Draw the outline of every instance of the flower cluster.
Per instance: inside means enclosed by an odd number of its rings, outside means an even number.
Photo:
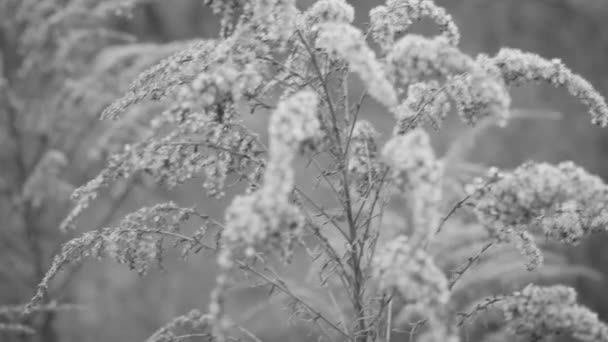
[[[193,42],[183,49],[166,58],[143,72],[132,82],[127,93],[107,107],[102,113],[101,118],[115,118],[132,106],[137,104],[145,100],[158,100],[164,98],[169,93],[175,92],[179,87],[183,83],[193,79],[197,74],[204,70],[210,55],[216,45],[215,41],[205,40],[202,40]]]
[[[437,81],[431,80],[432,81],[414,83],[409,86],[406,100],[392,110],[397,120],[397,124],[394,131],[394,135],[401,135],[412,129],[427,125],[437,130],[450,110],[451,106],[446,92]]]
[[[450,296],[447,279],[441,269],[436,266],[431,256],[419,248],[414,248],[406,236],[402,235],[386,243],[378,250],[373,263],[373,277],[378,281],[380,289],[388,292],[395,291],[408,303],[432,307],[441,306],[448,303]]]
[[[438,6],[431,0],[387,0],[385,5],[380,6],[373,8],[370,12],[371,29],[375,41],[384,49],[390,48],[394,40],[394,36],[405,32],[413,22],[421,19],[427,17],[437,23],[442,34],[449,43],[454,46],[458,45],[460,38],[460,34],[458,28],[453,20],[452,16],[447,13],[444,8]]]
[[[498,118],[500,123],[504,123],[508,119],[510,110],[511,99],[506,86],[498,69],[490,61],[485,55],[480,55],[477,59],[477,66],[468,72],[460,75],[455,75],[450,77],[446,87],[448,92],[455,103],[457,111],[463,122],[469,125],[474,125],[480,120],[487,117]]]
[[[291,163],[299,149],[301,143],[316,136],[320,130],[320,125],[316,115],[318,100],[315,93],[311,91],[300,91],[280,103],[271,118],[269,131],[270,141],[268,166],[264,175],[264,181],[261,188],[248,195],[236,197],[226,211],[225,217],[226,225],[222,235],[226,247],[218,258],[220,265],[225,268],[230,268],[232,264],[231,256],[235,253],[244,252],[246,256],[252,256],[256,251],[270,249],[276,247],[285,248],[285,240],[290,238],[304,224],[298,207],[289,203],[289,196],[294,185],[294,177]]]
[[[406,196],[410,203],[415,239],[425,239],[434,233],[440,218],[439,207],[442,194],[442,187],[443,165],[436,159],[427,133],[419,128],[402,135],[393,136],[384,146],[382,152],[383,159],[391,169],[391,177],[400,195]]]
[[[542,287],[534,285],[528,285],[522,290],[504,298],[498,305],[504,315],[508,325],[518,334],[530,335],[533,340],[557,334],[567,334],[581,341],[595,342],[602,341],[608,341],[608,327],[599,320],[597,315],[585,307],[576,304],[576,293],[574,289],[560,285],[547,287]]]
[[[231,174],[241,175],[248,174],[247,170],[258,168],[263,161],[258,158],[262,151],[260,144],[250,131],[239,123],[234,103],[249,89],[256,86],[260,81],[258,74],[249,66],[238,72],[235,65],[224,64],[215,68],[213,72],[201,72],[184,85],[180,85],[181,81],[174,81],[176,103],[158,117],[150,118],[150,129],[145,132],[147,138],[134,144],[125,146],[122,152],[111,155],[108,166],[94,179],[74,193],[73,199],[77,201],[76,207],[64,222],[63,228],[71,226],[74,220],[90,203],[97,195],[96,192],[118,179],[124,179],[141,171],[154,177],[158,182],[173,187],[201,174],[205,175],[204,186],[211,196],[222,196],[227,177]],[[143,88],[148,93],[148,86],[154,83],[156,71],[135,82],[135,86],[146,84]],[[162,71],[160,75],[181,64],[176,62],[166,62],[164,67],[155,70]],[[179,57],[170,57],[169,61],[184,61],[194,57],[190,55],[183,56]],[[127,107],[111,106],[108,113],[118,113]]]
[[[397,84],[408,85],[430,77],[445,77],[455,74],[461,74],[473,70],[476,66],[475,61],[471,58],[452,45],[443,37],[437,37],[430,39],[419,35],[409,34],[397,41],[392,48],[386,58],[389,66],[388,73],[397,78]]]
[[[186,253],[193,247],[192,241],[179,234],[181,225],[192,217],[198,217],[208,224],[208,217],[197,214],[192,208],[182,208],[171,202],[143,208],[126,216],[116,227],[111,227],[89,232],[67,242],[62,246],[61,251],[54,259],[52,265],[38,286],[37,293],[24,310],[29,313],[45,295],[50,282],[60,271],[69,265],[79,263],[86,259],[100,259],[108,257],[122,264],[126,264],[140,274],[145,274],[152,264],[162,266],[164,248],[163,243],[167,237],[174,238],[178,244],[183,245]]]
[[[608,195],[608,188],[599,177],[590,174],[571,162],[564,162],[557,165],[542,163],[527,163],[510,172],[502,173],[497,181],[491,184],[472,189],[471,202],[480,221],[490,226],[514,228],[528,226],[535,223],[540,224],[546,235],[563,242],[578,242],[583,236],[603,228],[606,212],[603,205]],[[570,226],[573,221],[579,221],[575,226]]]
[[[373,185],[377,183],[381,168],[380,164],[377,159],[378,154],[376,140],[378,133],[370,122],[363,120],[358,120],[354,126],[350,143],[350,147],[348,164],[351,182],[352,182],[358,195],[363,196],[371,191]]]
[[[382,64],[377,60],[374,52],[367,44],[360,30],[348,24],[334,22],[332,23],[326,23],[321,25],[319,35],[316,42],[317,46],[327,51],[332,55],[336,55],[348,62],[349,70],[358,74],[366,85],[370,94],[381,103],[388,107],[396,106],[397,100],[397,96],[393,87],[387,78]]]
[[[344,0],[319,0],[312,5],[304,14],[304,20],[308,27],[311,28],[318,24],[329,22],[348,23],[352,23],[354,19],[354,8]]]
[[[456,108],[462,120],[467,124],[472,125],[482,118],[489,116],[498,117],[504,120],[508,117],[511,99],[500,71],[487,56],[481,55],[476,61],[448,43],[442,36],[431,39],[416,35],[407,35],[398,41],[390,51],[387,57],[390,73],[396,77],[396,83],[400,85],[409,85],[408,97],[413,95],[414,99],[407,99],[396,111],[400,120],[404,117],[413,116],[409,112],[412,103],[416,103],[419,98],[439,98],[425,101],[436,106],[429,107],[429,118],[441,118],[447,110],[445,97],[437,91],[440,89],[456,103]],[[417,84],[430,78],[440,78],[445,80],[446,84],[439,88],[434,84],[427,86]],[[416,109],[416,113],[421,112],[426,106]]]
[[[546,60],[535,54],[523,52],[519,50],[503,48],[492,58],[496,66],[500,69],[505,80],[509,84],[519,85],[524,82],[539,81],[545,81],[554,86],[558,87],[562,86],[566,88],[570,94],[581,100],[582,103],[587,106],[593,123],[605,127],[608,123],[608,107],[603,97],[595,90],[591,84],[579,75],[575,74],[562,63],[560,59]]]
[[[258,30],[261,39],[273,41],[284,41],[290,38],[296,25],[299,14],[297,9],[295,0],[258,0],[252,1],[246,5],[251,7],[252,16],[251,20]]]
[[[172,342],[180,339],[179,330],[186,330],[190,333],[201,331],[205,332],[209,330],[209,316],[200,312],[199,310],[193,310],[186,314],[175,318],[158,330],[145,341],[148,342]]]
[[[532,235],[526,230],[540,229],[546,237],[567,244],[576,244],[584,237],[592,233],[605,230],[608,219],[608,213],[604,207],[608,194],[608,188],[599,177],[589,174],[571,162],[564,162],[557,165],[542,163],[527,163],[512,171],[495,175],[495,180],[486,185],[481,179],[477,180],[476,185],[470,188],[470,203],[480,222],[489,228],[494,238],[504,242],[513,242],[528,261],[528,268],[533,268],[542,263],[542,258]]]

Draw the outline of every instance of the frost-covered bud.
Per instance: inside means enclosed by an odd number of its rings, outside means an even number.
[[[312,91],[308,90],[304,90],[294,94],[285,100],[280,102],[277,107],[270,120],[269,127],[271,157],[276,154],[285,155],[281,150],[287,148],[293,153],[297,152],[301,143],[313,138],[321,133],[320,123],[317,116],[318,96]]]
[[[418,248],[414,249],[406,236],[402,235],[388,242],[378,250],[373,262],[373,277],[378,281],[380,290],[389,292],[394,290],[401,295],[403,299],[411,304],[417,304],[434,307],[444,305],[448,303],[450,296],[447,278],[440,268],[436,265],[429,254]]]
[[[575,74],[562,63],[560,59],[547,60],[535,54],[523,52],[519,50],[505,48],[500,50],[493,60],[495,64],[500,70],[507,84],[519,85],[525,82],[538,81],[544,81],[556,87],[565,87],[569,93],[579,99],[583,104],[587,106],[593,123],[603,127],[608,125],[608,107],[604,99],[591,84],[579,75]]]
[[[305,21],[309,28],[311,28],[318,24],[327,22],[352,23],[354,19],[354,8],[344,0],[318,0],[304,13]]]
[[[405,101],[398,106],[393,108],[392,110],[397,120],[397,124],[394,130],[394,135],[401,135],[413,129],[423,126],[428,125],[437,131],[450,110],[451,106],[447,94],[436,81],[430,81],[411,84],[408,88],[408,95]]]
[[[378,133],[370,122],[363,120],[359,120],[355,124],[351,138],[349,160],[348,166],[352,181],[356,188],[356,193],[363,196],[369,192],[378,179],[380,172],[380,164],[377,159],[377,149],[376,140]]]
[[[332,56],[336,56],[348,62],[349,70],[358,74],[362,80],[366,85],[371,96],[389,108],[397,104],[397,95],[392,85],[388,80],[384,69],[381,63],[377,60],[374,52],[366,43],[361,31],[354,27],[348,24],[338,23],[328,23],[320,25],[319,35],[315,45],[325,50]]]
[[[608,341],[608,327],[598,319],[597,314],[576,303],[576,291],[569,287],[559,285],[544,287],[530,284],[522,290],[505,297],[498,305],[504,315],[508,325],[516,334],[529,336],[534,340],[549,336],[566,334],[578,340],[590,342]]]
[[[407,85],[417,82],[427,77],[446,77],[453,74],[460,74],[471,71],[475,68],[476,64],[474,60],[456,48],[450,45],[448,41],[443,37],[437,37],[430,39],[419,35],[409,34],[397,41],[387,56],[387,61],[389,65],[389,73],[392,75],[397,75],[397,84]]]
[[[460,35],[458,28],[450,15],[446,12],[444,8],[437,6],[432,0],[387,0],[385,5],[376,7],[370,11],[370,15],[372,31],[377,42],[382,46],[390,46],[394,38],[394,35],[404,33],[412,23],[426,17],[431,19],[438,25],[443,37],[453,46],[459,45]]]

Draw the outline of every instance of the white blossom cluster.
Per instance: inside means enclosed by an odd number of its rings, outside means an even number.
[[[107,107],[102,113],[101,118],[115,118],[131,107],[145,100],[158,100],[167,96],[167,94],[177,91],[183,83],[193,79],[198,73],[202,72],[207,64],[207,61],[217,44],[211,40],[203,40],[193,42],[184,49],[177,52],[144,71],[132,82],[127,93]]]
[[[480,186],[472,190],[471,202],[477,215],[482,222],[489,225],[507,227],[516,227],[529,225],[536,222],[540,223],[546,234],[564,242],[577,242],[585,235],[603,228],[605,217],[604,203],[608,194],[608,188],[599,177],[590,174],[570,161],[554,165],[543,163],[527,163],[510,172],[501,173],[499,180],[486,186]],[[575,214],[580,221],[579,229],[572,227],[567,227],[572,221]]]
[[[320,31],[316,43],[317,46],[327,51],[332,55],[336,55],[347,62],[351,71],[357,73],[366,85],[371,96],[389,108],[397,104],[397,96],[392,85],[388,80],[384,69],[381,63],[377,60],[374,52],[367,44],[360,30],[348,24],[333,22],[320,25]]]
[[[530,284],[520,291],[506,297],[497,304],[504,315],[508,325],[515,333],[530,336],[532,340],[558,334],[566,334],[581,341],[594,342],[608,341],[608,327],[599,320],[596,313],[576,303],[576,293],[574,289],[561,285],[542,287]]]
[[[426,117],[439,118],[447,111],[444,98],[431,87],[416,86],[421,81],[437,78],[445,80],[446,84],[441,89],[455,102],[457,110],[462,120],[469,125],[473,125],[482,118],[489,116],[504,119],[508,117],[511,99],[500,71],[492,62],[490,58],[481,55],[476,61],[449,44],[443,37],[437,37],[430,39],[417,35],[410,34],[400,39],[390,51],[387,57],[389,74],[393,75],[397,84],[417,87],[415,93],[411,89],[407,92],[417,95],[413,100],[406,99],[404,103],[396,110],[398,120],[402,120],[408,113],[407,108],[412,106],[405,103],[414,102],[421,97],[421,91],[431,92],[423,97],[440,96],[430,104],[436,105],[428,109],[437,111]],[[425,110],[422,108],[415,111]]]
[[[251,19],[262,39],[274,41],[284,41],[290,38],[293,33],[296,26],[299,15],[295,0],[257,0],[253,1],[249,1],[247,5],[251,7],[252,18]],[[245,11],[249,10],[246,6]]]
[[[230,268],[232,264],[231,256],[236,253],[243,252],[250,257],[256,252],[270,250],[277,248],[284,250],[288,248],[289,240],[302,226],[304,222],[298,207],[289,202],[289,196],[294,185],[294,173],[291,164],[299,149],[299,144],[319,134],[320,128],[317,113],[318,100],[315,93],[304,89],[281,102],[271,117],[269,130],[270,138],[270,150],[268,164],[261,188],[251,194],[236,197],[226,211],[225,218],[226,226],[222,233],[222,237],[226,247],[217,259],[223,268]]]
[[[381,166],[378,160],[378,150],[376,142],[378,133],[370,122],[365,120],[358,120],[354,126],[350,143],[350,147],[348,165],[349,169],[350,179],[355,188],[355,192],[360,196],[364,196],[370,192],[373,185],[377,183],[379,175],[380,177]]]
[[[431,126],[433,129],[438,130],[442,122],[449,112],[451,108],[447,92],[440,85],[438,81],[432,80],[425,82],[419,82],[411,84],[408,88],[407,98],[400,104],[392,109],[397,120],[397,124],[393,133],[396,135],[401,135],[412,129],[424,126]]]
[[[599,177],[590,174],[571,162],[564,162],[557,165],[542,163],[527,163],[512,171],[498,174],[496,181],[486,184],[479,180],[475,186],[469,189],[471,195],[470,202],[479,220],[490,229],[497,239],[504,241],[514,241],[519,249],[529,261],[529,269],[543,261],[533,237],[526,231],[537,227],[549,238],[566,244],[576,244],[584,237],[592,233],[605,230],[608,222],[608,214],[604,204],[608,195],[608,188]]]
[[[511,97],[499,71],[486,56],[480,55],[477,59],[477,66],[468,72],[463,74],[451,76],[447,84],[447,91],[456,105],[457,111],[462,121],[469,125],[475,125],[479,120],[487,117],[498,118],[499,122],[504,123],[509,117],[509,113],[511,102]]]
[[[149,207],[142,208],[124,217],[116,227],[110,227],[86,233],[79,237],[66,242],[62,247],[60,253],[56,255],[50,268],[38,286],[38,290],[35,297],[31,300],[26,311],[30,310],[42,300],[46,294],[50,281],[64,268],[70,264],[80,263],[85,259],[95,259],[110,258],[119,263],[128,265],[130,269],[136,270],[140,274],[145,274],[152,265],[162,266],[164,249],[163,243],[169,234],[180,232],[181,225],[192,217],[206,218],[196,214],[193,209],[179,207],[175,203],[169,202]],[[177,238],[178,245],[188,242]],[[187,251],[194,246],[184,245]]]
[[[344,0],[318,0],[304,13],[304,21],[309,28],[313,28],[317,24],[329,22],[346,23],[352,23],[354,19],[354,8]]]
[[[388,292],[395,291],[408,303],[422,306],[435,307],[446,305],[450,297],[450,291],[448,287],[448,281],[442,270],[436,266],[431,256],[423,250],[412,245],[406,236],[400,235],[379,248],[373,262],[372,275],[378,282],[380,290]]]
[[[456,74],[462,74],[474,69],[476,65],[474,60],[449,43],[444,37],[427,38],[416,34],[408,34],[397,41],[389,52],[386,58],[389,66],[387,72],[395,77],[398,84],[408,85],[430,77],[437,78]]]
[[[394,136],[386,143],[382,150],[382,158],[391,169],[391,178],[399,194],[406,197],[410,205],[415,239],[426,239],[432,235],[440,219],[439,207],[442,195],[442,188],[443,166],[436,158],[427,133],[423,130],[418,128],[401,135]]]
[[[452,16],[447,13],[444,8],[438,6],[431,0],[387,0],[385,5],[377,6],[370,11],[370,17],[372,34],[376,42],[384,49],[389,48],[394,42],[395,35],[404,33],[414,21],[427,17],[437,23],[442,34],[451,45],[457,46],[460,39],[460,34],[458,28],[453,20]]]
[[[569,93],[579,99],[583,104],[587,106],[593,123],[605,127],[608,123],[608,107],[604,99],[593,87],[590,83],[579,75],[575,74],[569,69],[558,59],[546,60],[535,54],[523,52],[519,50],[502,48],[493,59],[494,64],[499,67],[506,82],[509,84],[519,85],[525,82],[537,81],[544,81],[556,87],[565,87]]]

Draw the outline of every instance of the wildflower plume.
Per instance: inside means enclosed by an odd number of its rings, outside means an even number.
[[[345,23],[349,24],[353,22],[354,18],[354,8],[344,0],[319,0],[312,5],[304,14],[306,24],[310,27],[313,27],[318,24],[323,23],[330,22]]]
[[[337,55],[347,61],[350,70],[358,74],[366,85],[371,95],[381,103],[388,107],[394,106],[397,101],[396,94],[391,83],[387,80],[386,75],[381,63],[379,63],[373,51],[366,43],[362,33],[356,28],[348,24],[338,23],[328,23],[320,25],[320,32],[316,42],[317,46],[324,49],[333,55]]]
[[[603,97],[595,90],[591,84],[579,75],[575,74],[569,69],[558,59],[546,60],[535,54],[523,52],[516,49],[502,48],[492,60],[500,70],[505,80],[508,84],[519,85],[525,82],[540,81],[544,81],[556,87],[565,87],[569,93],[579,99],[582,103],[588,107],[588,111],[592,118],[592,123],[605,127],[608,123],[608,107]]]
[[[404,33],[414,21],[418,21],[425,17],[429,18],[438,24],[443,37],[453,46],[457,46],[460,39],[460,34],[458,28],[453,20],[452,16],[447,13],[444,8],[438,6],[431,0],[387,0],[386,4],[373,8],[370,12],[371,27],[373,36],[377,43],[382,47],[386,49],[392,45],[395,35]]]
[[[576,293],[574,289],[561,285],[542,287],[530,284],[522,290],[505,297],[497,305],[504,315],[507,324],[516,334],[529,336],[533,339],[545,338],[549,336],[566,334],[582,341],[608,341],[608,327],[598,319],[597,315],[585,307],[576,304]]]
[[[427,133],[419,128],[400,135],[393,136],[384,146],[382,152],[383,159],[391,169],[391,178],[400,194],[406,197],[411,206],[414,227],[415,239],[426,239],[433,235],[439,221],[439,208],[441,196],[443,169],[441,162],[436,159]]]
[[[378,282],[381,290],[389,292],[395,290],[406,302],[434,307],[447,304],[450,297],[447,279],[444,274],[434,263],[431,256],[411,244],[407,237],[402,235],[387,243],[378,251],[378,255],[374,258],[373,275]]]

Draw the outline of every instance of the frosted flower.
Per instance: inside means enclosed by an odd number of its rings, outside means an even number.
[[[449,99],[444,89],[441,88],[438,82],[434,81],[412,83],[408,88],[408,94],[406,100],[396,107],[392,109],[397,119],[397,124],[394,130],[394,135],[401,135],[412,129],[427,125],[431,126],[434,129],[438,130],[441,124],[451,108]]]
[[[336,55],[348,62],[350,71],[357,73],[366,85],[370,95],[383,104],[388,107],[394,106],[397,101],[397,96],[393,87],[386,77],[385,71],[377,59],[374,52],[367,44],[360,30],[348,24],[334,23],[321,24],[319,35],[315,45],[325,50],[332,55]]]
[[[583,104],[587,106],[593,123],[603,127],[608,125],[608,107],[603,97],[595,90],[591,84],[579,75],[575,74],[562,63],[560,59],[547,60],[535,54],[522,52],[521,50],[502,48],[493,59],[494,63],[499,67],[507,84],[519,85],[525,82],[538,81],[544,81],[556,87],[565,87],[570,94],[580,99]]]
[[[430,77],[446,77],[453,74],[461,74],[475,69],[476,65],[474,60],[456,48],[450,45],[448,41],[443,37],[437,37],[430,39],[419,35],[409,34],[397,41],[392,48],[387,56],[387,61],[389,65],[388,73],[392,75],[397,75],[398,84],[408,85],[420,81],[425,78]]]
[[[407,237],[401,235],[379,248],[373,262],[372,276],[379,282],[380,290],[389,292],[395,290],[406,302],[433,307],[448,304],[450,293],[448,286],[448,281],[441,269],[436,266],[431,256],[419,248],[414,250]]]
[[[579,340],[591,342],[608,341],[608,327],[598,319],[597,315],[585,307],[576,304],[576,293],[574,289],[560,285],[543,287],[530,284],[522,290],[505,297],[498,305],[504,315],[508,325],[516,334],[529,336],[533,339],[556,335],[566,334]]]
[[[305,21],[309,28],[311,28],[318,24],[329,22],[352,23],[354,19],[354,8],[344,0],[318,0],[304,13]]]
[[[369,192],[372,185],[375,184],[380,173],[380,165],[377,159],[377,149],[376,140],[378,133],[370,122],[364,120],[360,120],[355,123],[350,144],[350,151],[348,164],[351,182],[355,183],[356,191],[359,195],[363,196]]]
[[[379,44],[384,47],[390,47],[394,39],[394,35],[404,33],[414,21],[427,17],[437,23],[442,34],[451,45],[457,46],[460,39],[460,34],[458,28],[453,20],[452,16],[447,13],[444,8],[437,6],[432,0],[387,0],[385,5],[376,7],[370,11],[371,26],[374,37]]]

